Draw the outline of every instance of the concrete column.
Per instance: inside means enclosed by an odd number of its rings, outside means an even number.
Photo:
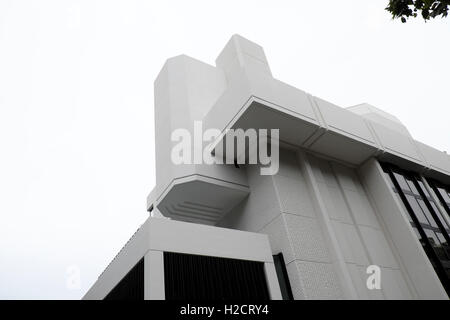
[[[364,186],[371,197],[379,215],[387,229],[405,270],[413,287],[413,291],[419,299],[448,299],[447,295],[410,224],[401,204],[391,188],[389,183],[380,165],[376,159],[369,159],[359,170],[359,174]]]
[[[312,190],[313,199],[315,204],[320,222],[324,232],[333,261],[333,265],[338,276],[346,299],[356,299],[358,298],[356,290],[352,282],[351,277],[346,267],[344,257],[339,247],[336,235],[333,228],[324,202],[321,195],[309,161],[304,152],[299,150],[297,156],[300,162],[304,164],[303,169],[303,173],[308,182],[310,190]]]
[[[164,265],[163,252],[161,251],[149,250],[144,257],[144,300],[165,300],[164,275]]]
[[[282,300],[281,290],[280,289],[278,280],[275,268],[274,263],[265,262],[264,267],[266,278],[271,300]]]

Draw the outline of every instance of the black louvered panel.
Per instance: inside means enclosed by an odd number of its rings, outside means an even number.
[[[184,299],[193,300],[242,300],[246,299],[257,300],[266,300],[270,299],[269,293],[266,281],[263,262],[250,261],[206,256],[184,254],[168,252],[164,252],[165,290],[165,296],[167,300],[180,300]]]
[[[126,275],[110,292],[103,300],[144,300],[144,258],[142,258]]]

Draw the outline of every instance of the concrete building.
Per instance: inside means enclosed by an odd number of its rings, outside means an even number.
[[[150,216],[113,260],[83,299],[200,299],[204,298],[311,299],[448,299],[450,289],[450,156],[416,140],[396,117],[368,104],[343,108],[273,78],[263,47],[235,34],[226,45],[213,66],[184,55],[168,59],[155,82],[156,186],[147,199]],[[273,175],[261,175],[262,164],[207,164],[194,159],[193,164],[175,164],[172,157],[174,131],[182,127],[195,136],[195,121],[201,121],[204,130],[213,128],[223,134],[208,141],[193,144],[191,151],[196,155],[210,145],[210,153],[219,158],[235,157],[218,148],[228,137],[228,129],[279,129],[279,170]]]

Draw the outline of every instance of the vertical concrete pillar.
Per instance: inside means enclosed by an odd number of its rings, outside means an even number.
[[[346,267],[344,257],[338,244],[336,235],[331,223],[327,209],[321,195],[309,161],[304,152],[299,150],[297,154],[299,162],[303,163],[303,173],[308,183],[317,210],[319,220],[323,229],[323,232],[326,238],[331,255],[334,268],[338,276],[346,299],[356,299],[358,298],[356,290],[352,282],[351,277]]]
[[[274,263],[265,262],[264,264],[264,268],[268,287],[270,295],[271,300],[282,300],[282,297],[280,288],[275,268]]]
[[[401,260],[403,268],[407,273],[414,292],[419,299],[448,299],[446,293],[420,243],[411,226],[398,198],[395,195],[380,165],[376,159],[369,159],[359,170],[359,174],[364,186],[371,197],[379,215],[383,221]]]
[[[164,277],[164,260],[162,251],[148,250],[144,257],[144,300],[165,300]]]

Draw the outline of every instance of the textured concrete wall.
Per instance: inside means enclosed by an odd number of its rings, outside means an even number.
[[[338,276],[333,266],[331,255],[321,228],[311,192],[308,188],[295,152],[282,149],[280,156],[280,170],[275,176],[260,176],[258,166],[247,166],[247,173],[251,192],[247,200],[221,221],[220,225],[228,227],[264,233],[269,236],[273,254],[283,252],[288,273],[295,299],[340,299],[346,297]]]
[[[407,283],[392,245],[392,241],[382,226],[376,213],[365,191],[355,170],[336,163],[323,160],[310,156],[308,158],[314,173],[314,178],[317,182],[321,196],[325,204],[326,212],[337,238],[338,246],[344,257],[346,271],[350,274],[353,285],[357,292],[358,298],[367,299],[411,299],[413,295]],[[378,265],[381,269],[381,290],[368,290],[366,284],[367,277],[366,270],[369,265]]]
[[[275,176],[261,176],[257,166],[248,166],[246,170],[251,191],[249,197],[220,222],[221,226],[264,233],[269,236],[273,254],[283,252],[295,299],[411,299],[421,297],[433,297],[436,288],[432,289],[426,294],[418,295],[411,278],[404,266],[406,262],[399,253],[396,245],[385,225],[371,196],[363,184],[356,169],[306,154],[302,151],[282,150],[280,154],[280,170]],[[381,269],[381,290],[369,290],[366,285],[368,275],[365,270],[371,265],[378,265]],[[383,185],[377,184],[377,188],[390,188],[387,184]],[[418,247],[416,255],[422,254]]]

